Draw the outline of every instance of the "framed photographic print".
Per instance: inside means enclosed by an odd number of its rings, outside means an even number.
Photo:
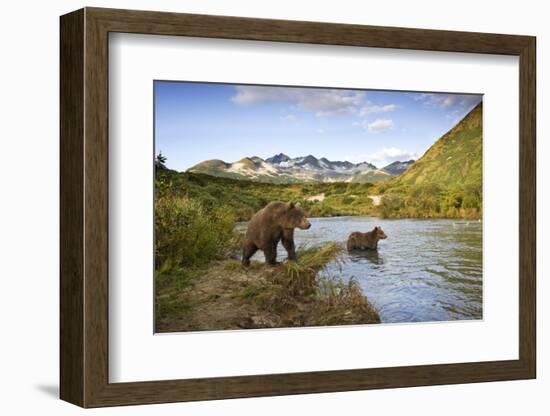
[[[61,16],[61,399],[85,407],[92,407],[523,379],[536,376],[535,293],[535,113],[535,37],[90,8]]]

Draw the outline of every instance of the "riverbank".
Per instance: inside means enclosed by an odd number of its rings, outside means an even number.
[[[267,266],[261,262],[253,262],[249,268],[244,268],[239,261],[232,259],[214,261],[205,269],[196,273],[189,283],[183,287],[165,284],[157,290],[157,311],[156,332],[170,332],[262,328],[271,328],[380,323],[379,313],[364,295],[355,280],[344,282],[336,277],[320,277],[319,272],[327,264],[336,260],[342,249],[338,244],[330,243],[299,251],[297,262],[284,262],[274,267]]]

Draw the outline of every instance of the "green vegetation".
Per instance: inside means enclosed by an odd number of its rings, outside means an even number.
[[[210,210],[216,207],[224,207],[231,211],[237,221],[245,221],[250,219],[252,215],[273,200],[300,202],[309,217],[318,217],[352,215],[366,215],[372,212],[372,201],[368,196],[368,191],[373,185],[369,183],[346,183],[342,182],[326,183],[291,184],[271,184],[211,176],[195,173],[180,173],[165,169],[157,169],[156,176],[156,186],[157,196],[164,197],[166,195],[198,201],[205,210]]]
[[[197,201],[184,197],[177,197],[165,195],[156,198],[155,203],[155,281],[157,292],[172,288],[178,291],[190,286],[206,265],[213,260],[222,258],[228,254],[228,250],[238,245],[238,237],[234,232],[234,217],[231,211],[225,208],[206,209]],[[157,316],[165,316],[171,308],[170,298],[159,299],[157,301]],[[183,302],[179,299],[180,306],[185,309],[190,307],[189,302]]]
[[[482,192],[481,185],[470,184],[446,189],[434,184],[414,185],[386,190],[377,211],[382,218],[454,218],[477,219],[482,217]]]
[[[426,153],[401,175],[384,183],[377,184],[373,191],[384,195],[379,211],[380,216],[392,218],[412,217],[417,218],[481,218],[482,214],[482,104],[479,104],[461,121],[431,147]]]
[[[224,207],[206,209],[197,201],[185,197],[181,198],[164,196],[157,199],[155,203],[155,256],[156,268],[162,270],[186,267],[201,266],[222,255],[224,249],[233,237],[234,217],[231,211]]]

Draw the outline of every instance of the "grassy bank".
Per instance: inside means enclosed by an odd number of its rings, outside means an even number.
[[[446,188],[434,184],[416,185],[403,185],[390,187],[391,184],[380,184],[374,189],[382,195],[381,203],[376,210],[376,214],[383,218],[420,218],[424,219],[435,218],[482,219],[482,192],[481,185],[474,184],[458,185]]]
[[[319,273],[327,263],[336,259],[342,248],[335,244],[328,244],[323,246],[299,250],[297,261],[284,263],[275,267],[268,267],[261,263],[254,262],[250,268],[245,268],[236,260],[213,261],[209,267],[196,274],[189,284],[182,288],[165,285],[157,291],[157,332],[251,328],[261,328],[380,323],[379,315],[364,295],[355,281],[344,282],[335,277],[319,277]]]

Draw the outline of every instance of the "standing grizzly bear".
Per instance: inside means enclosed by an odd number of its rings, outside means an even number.
[[[377,249],[377,244],[380,239],[386,239],[387,237],[383,231],[380,226],[376,226],[372,231],[363,233],[361,232],[354,232],[349,235],[347,242],[347,247],[348,251],[359,249],[360,250],[373,249]]]
[[[277,247],[280,240],[288,253],[288,260],[295,260],[294,228],[308,229],[312,226],[307,219],[303,210],[300,206],[292,202],[287,203],[275,201],[270,203],[254,215],[250,221],[248,226],[243,245],[243,254],[242,263],[246,266],[250,266],[250,259],[259,248],[264,252],[266,263],[272,265],[276,265]]]

